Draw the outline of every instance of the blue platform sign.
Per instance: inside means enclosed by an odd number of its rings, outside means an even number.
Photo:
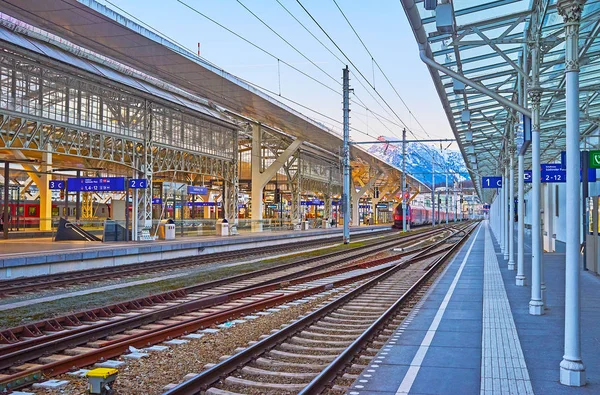
[[[190,207],[194,206],[195,207],[221,207],[221,202],[216,202],[218,203],[212,202],[188,202],[187,201],[186,206]]]
[[[502,186],[502,177],[500,176],[495,176],[493,177],[482,177],[482,188],[501,188]]]
[[[128,182],[128,187],[131,189],[146,189],[148,186],[148,180],[146,179],[129,179]]]
[[[596,173],[596,169],[594,168],[588,168],[588,182],[596,182],[597,178]],[[582,171],[580,168],[580,182],[584,181],[583,180],[582,175]]]
[[[524,173],[524,183],[532,183],[532,170],[525,170]]]
[[[65,188],[65,181],[61,180],[50,180],[49,183],[49,189],[52,190],[64,190]]]
[[[313,206],[317,206],[324,205],[324,201],[316,199],[314,199],[310,201],[301,201],[300,205]]]
[[[566,182],[566,170],[562,170],[562,164],[559,163],[555,164],[541,164],[541,183],[559,183]]]
[[[155,205],[162,205],[162,198],[152,198],[152,204]]]
[[[187,192],[188,194],[197,195],[206,195],[208,192],[208,188],[204,186],[194,186],[188,185],[187,188]]]
[[[125,191],[125,177],[100,177],[98,178],[69,178],[67,181],[68,190],[74,192],[98,192],[121,191]]]

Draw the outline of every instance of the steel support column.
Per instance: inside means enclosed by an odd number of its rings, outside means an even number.
[[[517,251],[517,274],[515,280],[517,286],[526,286],[526,279],[524,263],[524,209],[525,205],[524,198],[524,154],[519,151],[518,160],[518,183],[517,214],[518,218]],[[527,79],[520,74],[519,79],[518,93],[519,95],[519,102],[522,107],[527,107]],[[528,71],[527,56],[527,45],[523,44],[523,53],[520,59],[521,66],[527,75]],[[525,39],[528,36],[524,35]]]
[[[565,274],[565,328],[564,351],[563,359],[560,364],[560,382],[565,385],[572,386],[582,386],[586,384],[585,367],[581,359],[580,318],[580,286],[579,282],[580,270],[579,254],[580,232],[580,205],[579,158],[580,154],[579,137],[579,49],[578,44],[580,20],[585,0],[559,0],[558,5],[559,14],[563,17],[565,25],[566,118],[566,178],[566,202],[566,251]]]
[[[517,265],[516,286],[526,286],[526,280],[524,264],[524,155],[519,154],[518,159],[518,210],[518,243],[517,247],[518,251],[517,256]]]
[[[507,258],[507,248],[506,225],[506,192],[507,186],[506,167],[503,160],[501,164],[502,172],[502,187],[500,191],[500,225],[501,241],[500,245],[501,247],[501,251],[504,257]]]
[[[44,152],[42,155],[41,174],[39,176],[39,185],[36,184],[39,190],[39,195],[40,207],[39,214],[40,222],[39,227],[40,231],[48,231],[52,230],[52,192],[49,188],[49,182],[51,178],[52,166],[52,153],[48,152]]]
[[[8,240],[8,232],[10,212],[9,199],[9,191],[10,169],[10,162],[4,160],[4,176],[3,205],[3,211],[2,209],[3,216],[2,220],[3,226],[3,238]]]
[[[343,192],[342,196],[343,220],[343,243],[347,245],[350,241],[350,233],[349,229],[350,221],[350,185],[351,181],[350,168],[349,128],[349,115],[350,111],[349,106],[349,70],[347,65],[343,70]]]
[[[540,315],[544,314],[544,305],[542,297],[542,269],[541,220],[540,206],[541,194],[540,143],[540,107],[541,91],[539,85],[539,42],[536,42],[531,51],[532,65],[532,86],[529,91],[531,100],[532,110],[532,180],[531,198],[532,204],[532,258],[531,299],[529,303],[529,313],[532,315]]]
[[[510,124],[510,137],[508,142],[509,146],[508,150],[509,154],[509,175],[508,179],[509,183],[508,189],[509,201],[509,212],[507,224],[508,224],[508,270],[515,270],[514,249],[514,211],[515,213],[514,199],[515,195],[514,186],[514,126]]]

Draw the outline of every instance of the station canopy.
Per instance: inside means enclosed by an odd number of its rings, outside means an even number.
[[[308,143],[308,147],[312,146],[336,155],[341,152],[342,137],[318,122],[300,113],[241,79],[206,61],[176,44],[152,32],[93,0],[0,0],[0,12],[62,38],[74,44],[102,55],[206,99],[214,105],[223,107],[234,114],[262,123]],[[357,146],[351,146],[352,167],[360,167],[372,174],[383,173],[382,180],[389,177],[398,181],[401,170]],[[425,191],[430,188],[409,175],[409,182]]]
[[[526,40],[534,38],[539,27],[542,54],[539,61],[541,95],[541,163],[560,163],[560,153],[565,150],[565,77],[564,73],[565,41],[563,18],[558,12],[555,0],[455,0],[448,2],[455,25],[438,29],[435,10],[426,10],[423,1],[416,3],[412,0],[401,0],[418,44],[425,46],[428,56],[436,62],[484,86],[511,101],[518,102],[518,75],[523,72],[520,60],[524,53]],[[494,99],[467,86],[463,87],[446,74],[427,65],[455,136],[480,197],[489,201],[489,190],[481,190],[481,176],[499,176],[507,122],[511,117],[517,122],[521,122],[520,115],[509,110]],[[579,50],[581,61],[580,88],[581,132],[582,140],[589,144],[598,145],[597,132],[600,109],[599,91],[600,63],[600,44],[596,39],[600,26],[600,1],[588,0],[585,5],[581,19]],[[531,169],[530,147],[525,156],[525,169]],[[470,122],[463,121],[463,110],[469,110]],[[527,56],[527,64],[531,65],[532,60],[530,52]],[[467,138],[468,132],[472,132],[472,144]]]

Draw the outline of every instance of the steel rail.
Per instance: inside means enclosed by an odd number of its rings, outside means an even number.
[[[335,257],[333,261],[268,280],[240,288],[236,291],[246,290],[257,287],[281,282],[302,276],[340,264],[347,260],[361,257],[384,250],[391,245],[401,244],[439,232],[442,227],[434,230],[430,230],[403,236],[386,242],[377,247],[370,245],[353,248],[341,253],[337,252],[304,259],[290,263],[241,274],[186,287],[163,293],[127,301],[112,305],[71,314],[64,316],[7,329],[0,331],[0,340],[4,340],[5,344],[22,344],[17,335],[24,335],[29,338],[26,343],[30,345],[39,343],[38,339],[47,338],[43,335],[42,330],[59,331],[64,330],[63,325],[71,326],[82,325],[81,320],[92,322],[101,318],[114,316],[113,311],[126,312],[153,305],[157,302],[161,302],[185,297],[189,294],[239,281],[273,273]],[[5,353],[15,349],[5,345],[0,352]],[[362,252],[354,253],[350,259],[344,255],[363,250]],[[73,333],[77,333],[79,329],[72,329]],[[222,302],[215,299],[215,303]],[[208,305],[203,305],[199,307],[208,307]],[[132,329],[128,327],[122,330]]]
[[[322,393],[338,376],[340,372],[344,370],[366,346],[386,325],[397,313],[401,308],[421,287],[455,251],[463,245],[477,226],[472,226],[457,243],[427,269],[426,273],[372,324],[336,358],[313,379],[298,395],[314,395]]]
[[[208,254],[203,256],[197,256],[154,261],[85,270],[79,270],[62,273],[0,280],[0,298],[13,297],[21,293],[35,290],[41,287],[46,290],[52,287],[102,280],[106,280],[106,276],[113,275],[121,277],[179,268],[199,265],[255,255],[299,249],[297,241],[273,246],[266,246],[240,250]],[[303,247],[322,245],[330,241],[335,243],[335,240],[311,240],[303,242]],[[374,235],[370,233],[354,236],[359,239]],[[377,232],[376,235],[385,235],[391,233],[388,231]]]
[[[368,272],[358,274],[350,277],[289,294],[281,294],[258,301],[253,301],[243,305],[207,315],[207,316],[170,325],[160,330],[146,334],[134,335],[127,339],[121,339],[109,342],[97,350],[70,357],[66,359],[48,364],[41,368],[33,368],[22,371],[0,381],[0,390],[17,388],[27,385],[43,376],[54,376],[68,371],[75,367],[84,367],[99,360],[117,356],[127,351],[129,346],[142,347],[158,343],[166,339],[176,337],[232,318],[240,315],[250,313],[328,290],[337,287],[352,283],[386,272],[389,268],[385,267]],[[368,265],[368,263],[363,263],[350,266],[352,270],[360,266]],[[312,275],[303,282],[310,281],[322,275]],[[372,265],[388,259],[384,258],[373,262]],[[405,267],[410,264],[407,262],[396,265]],[[402,256],[395,256],[394,260],[400,260]],[[297,279],[296,283],[301,283],[302,279]]]
[[[324,306],[286,327],[229,358],[206,370],[185,382],[164,393],[163,395],[189,395],[199,393],[215,383],[224,376],[233,372],[301,331],[371,288],[410,264],[408,261],[394,266],[384,271],[364,284],[345,294]],[[443,240],[444,241],[456,235],[452,234]],[[433,273],[433,268],[428,270],[428,273]],[[447,252],[444,256],[448,256],[451,252]]]
[[[243,306],[239,306],[203,317],[199,319],[194,319],[171,325],[153,333],[135,335],[103,344],[100,350],[83,354],[37,368],[28,369],[5,378],[0,383],[0,388],[5,389],[10,388],[12,389],[26,385],[40,378],[42,374],[53,375],[66,372],[75,366],[83,367],[100,359],[108,358],[119,355],[126,351],[129,346],[139,347],[157,343],[166,339],[178,336],[231,318],[235,316],[289,301],[363,279],[387,270],[387,268],[382,268],[361,274],[332,283],[291,294],[250,302]],[[16,357],[19,362],[25,355],[29,357],[49,354],[56,350],[51,348],[64,349],[67,342],[73,342],[73,337],[65,339],[58,339],[40,347],[33,347],[20,353],[14,353],[9,357],[13,359],[11,365]],[[378,265],[401,259],[404,256],[417,253],[415,249],[392,257],[384,258],[369,262],[350,265],[346,267],[345,271]],[[334,275],[340,273],[342,269],[335,269],[329,272],[306,276],[305,278],[282,282],[279,286],[296,284],[311,281],[317,278]],[[254,292],[250,291],[237,291],[239,296]],[[222,299],[223,295],[217,295],[215,299]],[[424,247],[417,250],[427,250],[431,247]],[[267,289],[274,289],[273,285],[269,285]],[[431,232],[424,232],[421,237]],[[87,333],[87,341],[91,337]],[[159,319],[154,315],[154,320]],[[181,306],[175,306],[176,310]]]
[[[61,351],[68,348],[80,345],[93,340],[108,336],[170,317],[229,302],[246,297],[276,290],[282,287],[304,283],[361,268],[366,268],[391,262],[432,247],[428,246],[368,262],[353,264],[319,274],[309,274],[307,269],[294,274],[295,278],[288,275],[280,277],[274,282],[270,280],[234,291],[208,296],[159,310],[146,313],[114,322],[108,322],[96,325],[83,325],[66,333],[60,332],[31,339],[24,342],[9,344],[1,349],[0,362],[0,369],[5,369],[18,363],[22,363],[44,355]],[[323,266],[309,269],[323,270]],[[342,258],[338,263],[348,260],[348,258]]]

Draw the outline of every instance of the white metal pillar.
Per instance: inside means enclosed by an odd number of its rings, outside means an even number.
[[[516,286],[526,286],[526,280],[524,264],[524,190],[524,155],[519,154],[518,159],[518,206],[517,210],[518,220],[518,243],[517,247],[518,251],[517,256],[517,265]]]
[[[514,143],[513,145],[514,137],[514,126],[510,124],[510,130],[509,146],[508,150],[509,154],[509,178],[508,176],[509,184],[508,192],[509,198],[509,213],[507,222],[509,231],[508,242],[509,240],[508,247],[508,270],[515,270],[514,249],[514,214],[515,210],[514,201],[515,194],[514,187]]]
[[[508,260],[509,256],[509,220],[510,216],[509,209],[509,183],[508,156],[508,147],[506,147],[505,150],[504,170],[503,181],[503,233],[504,242],[503,255],[505,260]]]
[[[506,176],[505,173],[505,169],[501,161],[501,167],[502,171],[501,175],[502,177],[502,187],[499,194],[499,223],[500,241],[501,253],[504,254],[506,250],[505,226],[505,191],[507,184]]]
[[[531,290],[531,298],[529,304],[529,313],[532,315],[540,315],[544,314],[544,305],[542,297],[542,269],[541,220],[540,206],[541,194],[540,141],[540,107],[541,91],[539,85],[539,43],[535,42],[531,52],[532,62],[532,86],[529,91],[532,108],[532,188],[531,192],[532,208],[532,267]]]
[[[518,157],[518,181],[517,214],[518,218],[517,251],[517,272],[515,280],[517,286],[526,286],[526,279],[524,263],[524,209],[525,205],[524,198],[524,153],[519,152]],[[527,107],[527,79],[519,73],[519,84],[518,88],[519,98],[519,104],[523,107]],[[527,57],[527,44],[523,44],[523,53],[520,58],[520,63],[523,70],[528,74]],[[527,38],[526,33],[523,38]]]
[[[580,19],[585,0],[559,0],[558,5],[559,14],[563,17],[565,25],[565,58],[566,92],[566,188],[566,249],[565,276],[565,328],[564,351],[563,359],[560,364],[560,382],[565,385],[572,386],[582,386],[586,384],[585,367],[581,359],[580,318],[580,286],[579,282],[580,270],[579,254],[580,234],[580,190],[579,173],[580,153],[579,139],[580,135],[579,126],[579,48],[578,43]]]

